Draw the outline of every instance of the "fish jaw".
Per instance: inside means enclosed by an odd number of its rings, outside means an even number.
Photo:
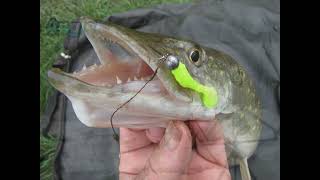
[[[126,85],[116,85],[112,87],[102,87],[89,84],[75,78],[73,76],[58,69],[53,69],[48,72],[49,82],[57,89],[67,96],[71,102],[76,115],[80,121],[88,127],[107,128],[111,127],[110,118],[113,112],[120,106],[133,96],[135,93],[128,84],[133,85],[135,83],[142,85],[144,81],[140,81],[124,84]],[[216,114],[215,110],[211,110],[205,109],[200,105],[196,103],[187,103],[174,99],[164,91],[159,90],[162,88],[156,86],[161,86],[159,82],[153,82],[145,89],[138,95],[116,113],[113,120],[114,127],[142,128],[159,127],[166,127],[167,122],[171,120],[212,120]]]
[[[171,43],[171,47],[161,48],[166,44],[170,44],[167,37],[162,36],[158,36],[155,34],[151,34],[137,31],[109,22],[105,24],[98,23],[86,17],[82,17],[80,20],[84,31],[86,36],[90,42],[94,49],[102,65],[103,64],[110,64],[119,62],[119,59],[112,55],[109,49],[105,47],[106,43],[110,42],[118,44],[128,52],[134,55],[146,65],[154,72],[157,70],[157,77],[170,95],[174,98],[183,101],[188,102],[192,102],[193,95],[190,91],[183,88],[176,82],[169,69],[164,66],[163,59],[166,55],[172,53],[174,44]]]

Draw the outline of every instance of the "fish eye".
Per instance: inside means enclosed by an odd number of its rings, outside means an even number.
[[[192,48],[194,49],[190,49],[192,50],[188,52],[190,52],[189,55],[189,59],[195,66],[200,67],[203,62],[202,61],[201,57],[202,55],[200,54],[200,50],[197,48]]]
[[[190,57],[189,58],[193,61],[191,62],[197,63],[198,62],[200,57],[200,53],[199,50],[193,50],[192,52],[191,50]]]

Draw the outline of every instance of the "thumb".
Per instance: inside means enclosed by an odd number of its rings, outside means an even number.
[[[137,179],[159,179],[176,180],[181,179],[183,175],[187,169],[191,160],[192,154],[192,140],[190,132],[187,126],[183,122],[177,121],[171,121],[166,129],[165,134],[160,142],[149,159],[143,171],[138,175]]]

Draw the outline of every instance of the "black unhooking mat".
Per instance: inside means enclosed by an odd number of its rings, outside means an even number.
[[[257,91],[262,99],[263,113],[263,128],[261,140],[255,154],[249,160],[250,171],[253,179],[264,180],[273,180],[280,179],[280,1],[267,0],[263,1],[251,0],[236,1],[213,1],[194,4],[168,5],[162,5],[149,9],[140,9],[108,17],[105,21],[109,21],[146,32],[151,32],[190,39],[202,45],[223,51],[230,55],[247,69],[253,78],[257,86]],[[49,133],[58,135],[60,139],[57,149],[57,156],[55,164],[56,179],[71,180],[97,180],[118,179],[118,154],[119,148],[118,143],[112,138],[112,129],[101,129],[85,127],[76,117],[69,101],[61,93],[56,92],[49,100],[46,110],[42,119],[41,129],[43,133]],[[67,71],[79,70],[84,64],[90,65],[98,61],[97,57],[82,31],[78,22],[74,22],[65,44],[65,54],[69,54],[73,58],[65,60],[62,56],[55,62],[54,66],[59,67]],[[233,179],[240,179],[239,167],[230,167]]]

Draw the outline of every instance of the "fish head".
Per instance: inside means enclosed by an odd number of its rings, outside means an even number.
[[[121,108],[114,120],[114,126],[119,127],[165,127],[168,120],[209,120],[213,119],[215,115],[223,109],[228,98],[228,83],[226,74],[220,73],[224,67],[219,65],[214,57],[219,57],[219,52],[211,49],[202,47],[197,43],[187,40],[179,39],[152,33],[141,32],[109,22],[103,24],[95,22],[89,18],[83,17],[81,20],[82,27],[87,38],[93,47],[100,61],[100,65],[93,65],[89,67],[85,67],[77,73],[67,73],[57,69],[51,69],[48,73],[49,82],[57,89],[68,97],[71,102],[76,114],[81,122],[91,127],[110,127],[110,115],[131,98],[130,102]],[[165,57],[169,55],[174,56],[185,65],[192,78],[205,86],[217,88],[219,102],[215,108],[205,108],[198,93],[189,89],[184,88],[178,84],[171,72],[164,62]]]

